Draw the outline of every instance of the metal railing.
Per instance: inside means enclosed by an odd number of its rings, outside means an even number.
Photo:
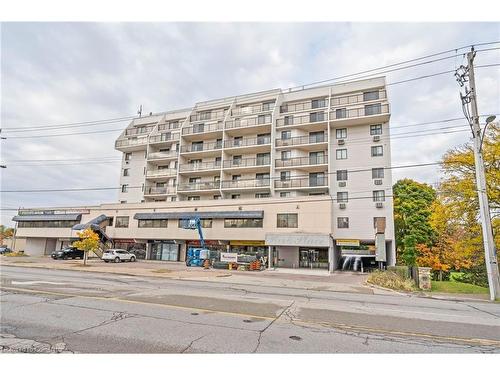
[[[220,142],[205,142],[202,144],[193,144],[185,145],[181,147],[181,152],[183,153],[196,152],[204,151],[217,150],[222,148],[222,141],[218,141]]]
[[[244,167],[265,166],[269,166],[271,163],[271,159],[269,155],[268,157],[262,158],[247,158],[239,159],[225,160],[224,163],[224,168],[235,168]]]
[[[327,98],[320,98],[313,108],[313,100],[311,100],[295,103],[288,104],[286,103],[280,106],[280,113],[294,112],[311,110],[314,109],[319,109],[327,107],[328,102]]]
[[[215,169],[220,169],[221,165],[220,161],[216,162],[201,162],[193,163],[181,164],[179,170],[180,172],[191,171],[197,171]]]
[[[125,130],[125,134],[126,136],[141,135],[145,135],[149,133],[155,127],[153,126],[143,126],[145,127],[140,127],[128,129]]]
[[[231,112],[231,116],[238,116],[257,113],[264,112],[268,112],[272,111],[274,106],[274,102],[270,103],[262,104],[259,104],[234,108]]]
[[[202,121],[206,121],[222,119],[225,117],[226,111],[227,110],[220,110],[216,111],[211,111],[201,112],[190,116],[190,121],[193,122]]]
[[[232,189],[247,188],[251,188],[270,187],[270,181],[269,177],[264,179],[258,179],[236,180],[226,180],[222,181],[222,189]]]
[[[207,190],[213,190],[220,189],[220,181],[206,181],[208,182],[187,183],[185,183],[179,184],[177,190],[180,191],[186,191]]]
[[[163,133],[161,134],[155,135],[150,137],[150,143],[157,143],[174,141],[179,140],[180,136],[179,133]]]
[[[277,147],[284,146],[292,146],[308,144],[313,144],[327,142],[327,138],[325,134],[317,136],[309,135],[287,138],[289,139],[276,139],[275,143]]]
[[[274,182],[276,189],[285,188],[292,188],[315,187],[323,187],[327,186],[327,177],[315,177],[313,178],[312,177],[308,178],[293,179],[285,180],[278,180]]]
[[[165,124],[161,124],[158,126],[158,130],[160,131],[169,130],[174,130],[179,128],[181,124],[180,125],[181,121],[184,121],[184,120],[180,120],[180,121],[174,122],[169,122]]]
[[[171,158],[175,158],[178,156],[178,152],[176,151],[170,151],[166,152],[152,152],[148,154],[148,160],[156,159]]]
[[[205,133],[215,131],[219,131],[223,129],[223,123],[215,123],[213,124],[198,124],[189,126],[182,129],[182,135],[191,134]]]
[[[389,113],[389,104],[384,104],[378,103],[379,104],[367,105],[361,108],[355,108],[351,109],[347,108],[337,109],[334,111],[330,112],[330,120],[334,120],[350,118],[362,117],[381,114]]]
[[[234,120],[230,120],[226,122],[226,129],[238,128],[242,127],[260,125],[266,125],[271,124],[272,120],[272,116],[270,115],[265,115],[265,117],[257,117],[245,119]]]
[[[115,148],[124,147],[129,147],[138,145],[142,145],[147,144],[147,137],[142,137],[144,138],[130,139],[120,139],[115,142]]]
[[[233,140],[227,140],[223,143],[225,148],[242,147],[261,145],[270,145],[271,143],[271,138],[270,136],[268,137],[261,137],[249,138],[237,140],[231,139]]]
[[[282,118],[277,120],[277,126],[299,125],[320,122],[327,121],[327,112],[316,112],[307,115],[295,116],[286,118]]]
[[[171,194],[175,194],[176,192],[174,187],[158,187],[150,186],[152,187],[147,186],[146,185],[144,194],[147,195],[152,195]]]
[[[177,175],[177,173],[176,169],[172,168],[164,168],[166,169],[147,170],[146,173],[146,177],[172,177]]]
[[[374,100],[380,100],[387,99],[386,90],[373,90],[373,91],[352,95],[333,97],[331,98],[330,105],[332,107],[348,105],[356,104]]]
[[[289,167],[315,165],[328,164],[328,155],[318,155],[320,156],[315,156],[297,157],[283,160],[281,159],[275,159],[275,167]]]

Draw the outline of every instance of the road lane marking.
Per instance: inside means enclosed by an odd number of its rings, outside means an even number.
[[[477,338],[465,338],[450,336],[443,336],[421,333],[401,331],[395,331],[370,327],[329,322],[317,321],[310,321],[299,319],[294,319],[293,323],[301,323],[305,326],[316,325],[324,326],[345,330],[349,330],[358,331],[375,334],[382,334],[407,337],[413,337],[425,339],[455,343],[459,342],[467,344],[472,344],[482,346],[489,346],[500,347],[500,341],[496,340]],[[68,293],[56,292],[39,290],[20,288],[0,286],[0,290],[8,290],[31,293],[36,293],[99,300],[114,301],[125,303],[129,303],[145,305],[151,305],[186,310],[190,310],[228,315],[242,317],[250,317],[259,319],[274,320],[277,317],[271,317],[240,313],[229,312],[192,307],[188,307],[150,302],[128,300],[114,297],[86,296]],[[286,310],[286,305],[282,310]]]
[[[61,285],[65,285],[68,283],[60,282],[42,281],[11,281],[11,284],[14,285],[29,285],[44,284]]]

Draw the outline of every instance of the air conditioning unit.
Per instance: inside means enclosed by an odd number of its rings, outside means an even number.
[[[373,137],[373,141],[375,142],[379,142],[380,140],[380,135],[376,135],[374,136]]]
[[[338,181],[338,186],[341,187],[346,187],[346,181],[340,181],[339,183]]]
[[[336,142],[338,142],[338,145],[344,145],[345,144],[345,140],[344,139],[340,139]]]
[[[376,208],[383,208],[383,202],[376,202]]]
[[[375,185],[382,185],[383,181],[380,179],[375,179],[374,182]]]
[[[339,209],[346,209],[346,204],[344,203],[340,203],[339,205]]]

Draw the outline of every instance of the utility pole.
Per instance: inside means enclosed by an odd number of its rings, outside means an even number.
[[[491,300],[500,299],[500,281],[499,270],[497,260],[497,252],[494,243],[487,191],[486,180],[482,150],[482,140],[483,136],[479,122],[479,116],[477,106],[477,94],[476,89],[473,63],[475,55],[473,46],[471,52],[467,53],[467,59],[468,63],[467,67],[462,66],[457,70],[456,77],[461,87],[465,86],[465,95],[460,94],[465,115],[471,127],[473,138],[473,150],[474,154],[476,183],[479,202],[481,224],[482,228],[483,243],[485,252],[485,259]],[[469,88],[465,85],[468,80]]]

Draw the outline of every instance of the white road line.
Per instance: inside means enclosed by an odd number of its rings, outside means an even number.
[[[11,283],[14,285],[26,285],[45,284],[62,285],[66,285],[67,283],[60,282],[42,281],[12,281]]]

